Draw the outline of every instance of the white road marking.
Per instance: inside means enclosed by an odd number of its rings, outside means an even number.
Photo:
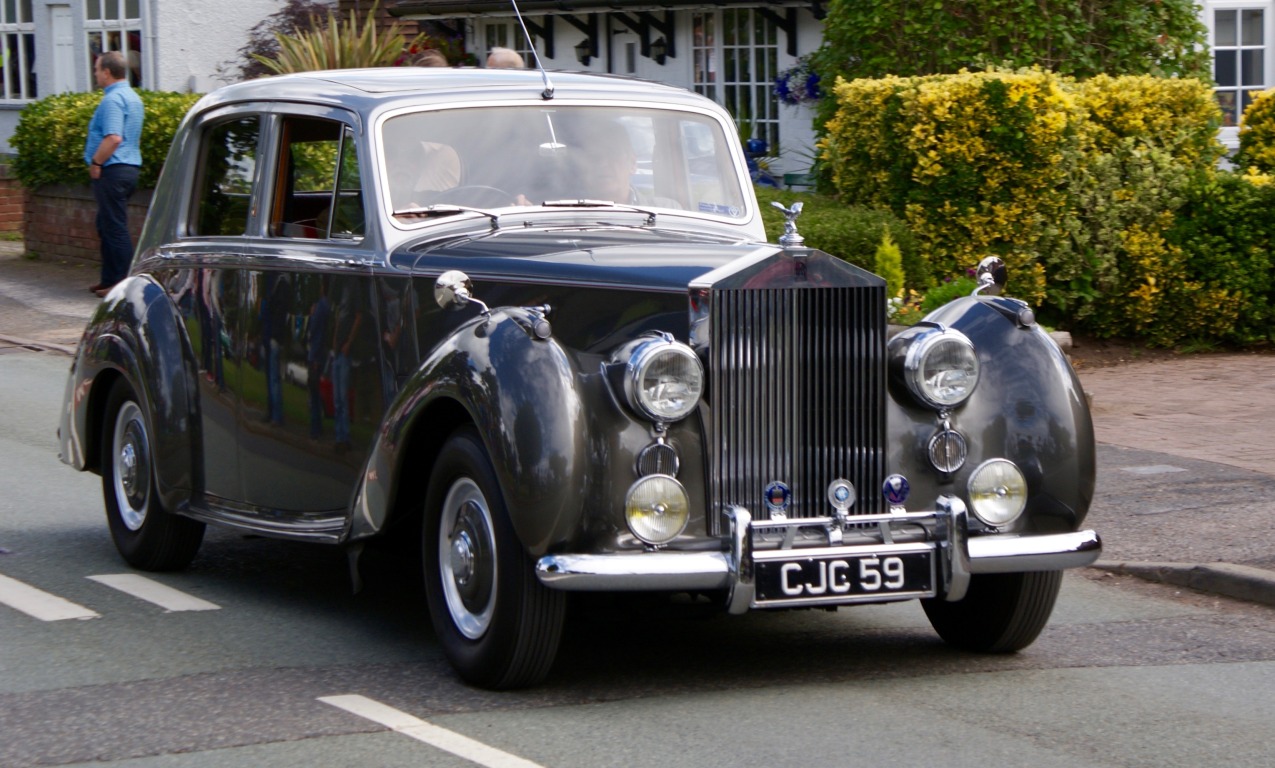
[[[100,615],[94,611],[6,576],[0,575],[0,603],[8,606],[42,621],[56,621],[70,619],[97,619]]]
[[[1143,466],[1127,467],[1121,468],[1122,471],[1134,474],[1148,475],[1173,473],[1186,471],[1185,469],[1169,465],[1151,465],[1149,466]]]
[[[140,575],[131,573],[120,574],[94,575],[86,578],[161,607],[170,612],[189,611],[207,611],[220,609],[219,605],[193,596]]]
[[[381,724],[392,730],[488,768],[543,768],[538,764],[502,751],[467,737],[429,723],[396,709],[360,695],[319,697],[320,701]]]

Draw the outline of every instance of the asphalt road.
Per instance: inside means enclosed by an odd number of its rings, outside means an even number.
[[[45,620],[0,604],[0,766],[101,765],[153,768],[220,766],[736,766],[817,766],[942,764],[949,766],[1270,766],[1269,727],[1275,708],[1275,609],[1088,569],[1068,574],[1056,615],[1037,643],[1018,655],[980,656],[951,651],[936,638],[916,603],[728,617],[689,607],[636,603],[573,605],[566,646],[547,684],[532,691],[496,694],[467,688],[452,675],[428,626],[416,575],[402,560],[376,551],[365,558],[363,593],[353,595],[340,551],[212,531],[191,570],[145,578],[175,592],[129,594],[115,578],[127,574],[106,533],[98,479],[58,463],[53,435],[68,361],[61,355],[14,350],[0,356],[0,579],[34,588],[94,615]],[[1168,465],[1166,456],[1103,448],[1099,507],[1109,521],[1153,520],[1142,480],[1155,474],[1125,469]],[[1207,500],[1254,479],[1205,463],[1165,475],[1197,474]],[[1192,503],[1185,485],[1159,498],[1161,518]]]

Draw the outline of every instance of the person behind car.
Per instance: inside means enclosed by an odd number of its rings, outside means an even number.
[[[446,57],[442,52],[435,49],[427,49],[419,54],[412,62],[413,66],[430,67],[448,67],[450,65]]]
[[[521,55],[511,49],[503,47],[494,47],[489,52],[486,64],[487,68],[511,68],[518,69],[525,68],[525,63]]]

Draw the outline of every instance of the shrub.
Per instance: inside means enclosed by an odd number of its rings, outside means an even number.
[[[796,198],[803,202],[803,211],[797,224],[807,246],[817,248],[870,271],[876,271],[876,251],[886,233],[899,248],[905,283],[909,287],[922,288],[930,282],[930,269],[918,251],[915,240],[905,224],[888,210],[846,205],[829,196],[806,192],[798,193],[759,187],[757,191],[763,220],[770,240],[775,240],[784,230],[784,215],[770,204],[781,201],[788,207]]]
[[[218,71],[221,78],[226,81],[247,80],[271,74],[271,70],[261,61],[277,59],[280,50],[279,37],[322,29],[326,18],[343,18],[339,11],[335,16],[325,14],[331,12],[331,5],[324,0],[285,0],[283,7],[256,24],[249,32],[248,42],[238,50],[239,60],[235,62],[225,62]]]
[[[31,189],[50,184],[88,184],[88,177],[83,155],[90,120],[102,97],[101,91],[86,93],[64,93],[46,97],[28,105],[23,109],[10,144],[18,152],[12,168],[23,186]],[[184,116],[199,98],[199,94],[189,94],[138,90],[146,112],[141,141],[142,164],[139,187],[153,188],[176,130]]]
[[[1235,159],[1237,167],[1248,169],[1258,173],[1267,174],[1275,173],[1275,90],[1269,90],[1260,93],[1248,107],[1241,118],[1239,134],[1239,151]]]
[[[947,73],[990,65],[1014,67],[1037,66],[1080,78],[1104,73],[1194,77],[1212,80],[1206,29],[1200,21],[1196,0],[1067,0],[998,0],[994,3],[965,0],[934,0],[922,3],[887,0],[829,0],[824,27],[824,45],[816,55],[816,67],[826,83],[838,76],[875,78],[892,74],[908,76]]]
[[[1104,74],[1070,85],[1078,104],[1086,113],[1083,134],[1086,151],[1113,152],[1125,139],[1136,138],[1145,146],[1163,149],[1175,160],[1197,169],[1211,168],[1226,152],[1216,136],[1222,121],[1222,114],[1211,87],[1200,80],[1141,76],[1112,77]]]
[[[927,259],[937,274],[958,274],[988,255],[1000,255],[1011,269],[1010,291],[1036,304],[1045,294],[1036,248],[1047,225],[1060,219],[1065,209],[1066,158],[1076,145],[1076,127],[1082,115],[1056,75],[1034,70],[1019,72],[997,71],[904,79],[888,77],[878,81],[840,81],[834,88],[838,109],[820,146],[836,192],[848,203],[887,208],[904,218]]]
[[[335,10],[329,9],[325,23],[312,18],[309,30],[295,30],[290,34],[276,33],[278,52],[273,56],[251,54],[253,58],[274,74],[334,69],[389,66],[399,63],[405,51],[421,47],[428,36],[423,33],[410,40],[404,37],[402,25],[395,21],[382,30],[376,22],[377,5],[375,2],[362,23],[353,18],[339,19]]]

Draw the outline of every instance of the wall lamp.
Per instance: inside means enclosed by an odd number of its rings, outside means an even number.
[[[588,66],[593,58],[592,53],[592,46],[589,38],[585,38],[574,46],[576,57],[581,66]]]
[[[668,48],[667,42],[664,37],[660,37],[650,44],[650,58],[663,67],[667,58]]]

